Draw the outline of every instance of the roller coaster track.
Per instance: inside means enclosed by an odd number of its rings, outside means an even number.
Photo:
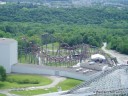
[[[116,65],[118,66],[115,66],[108,70],[104,71],[99,75],[92,78],[84,82],[79,85],[64,93],[62,93],[62,95],[65,94],[70,94],[80,89],[81,88],[86,87],[92,83],[93,82],[97,81],[101,78],[106,76],[106,75],[110,74],[116,70],[119,69],[125,68],[127,66],[128,66],[128,65]]]
[[[66,43],[65,44],[69,46],[61,46],[61,48],[67,50],[68,51],[67,53],[66,51],[66,55],[59,54],[61,53],[61,50],[59,49],[55,50],[55,53],[53,54],[56,54],[52,56],[51,54],[48,54],[49,49],[44,49],[43,47],[43,51],[42,49],[39,54],[41,58],[45,58],[44,57],[48,59],[46,60],[54,61],[58,61],[58,62],[62,61],[66,61],[69,60],[67,61],[74,60],[79,60],[85,58],[87,58],[86,54],[87,56],[87,51],[86,53],[87,49],[86,47],[88,46],[86,44],[78,45],[71,47]],[[76,49],[81,48],[80,51]],[[51,52],[54,51],[54,50],[51,50]],[[58,53],[59,50],[60,53]],[[65,52],[64,50],[63,51]],[[76,53],[78,54],[75,54]]]

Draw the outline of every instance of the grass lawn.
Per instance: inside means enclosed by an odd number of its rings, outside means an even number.
[[[37,64],[38,60],[37,59],[34,55],[30,54],[24,55],[26,54],[21,54],[23,55],[19,55],[19,62],[24,63],[26,63]]]
[[[47,85],[51,83],[52,83],[52,79],[51,81],[49,78],[39,75],[28,75],[16,74],[12,74],[7,76],[7,80],[4,82],[0,82],[0,89],[15,88],[25,87],[34,86],[42,86]]]
[[[56,87],[59,86],[61,87],[63,91],[66,90],[68,90],[76,86],[77,85],[78,85],[83,82],[80,80],[78,80],[69,78],[64,81],[59,83]]]
[[[0,96],[7,96],[5,95],[0,93]]]
[[[47,47],[50,51],[52,48],[52,46],[54,46],[54,50],[57,50],[59,47],[59,43],[57,42],[53,43],[51,43],[47,44]],[[45,50],[46,46],[46,45],[43,46]]]
[[[68,90],[74,87],[82,82],[83,81],[67,78],[69,79],[64,80],[66,81],[61,82],[56,86],[52,88],[46,89],[30,90],[20,91],[11,91],[11,93],[20,95],[25,96],[30,96],[34,95],[43,94],[51,92],[56,92],[59,85],[59,88],[60,86],[63,91],[65,90]]]

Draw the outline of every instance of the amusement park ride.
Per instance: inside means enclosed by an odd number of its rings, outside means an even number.
[[[70,46],[66,43],[65,43],[57,38],[56,38],[50,34],[43,34],[41,37],[42,43],[43,44],[39,46],[32,42],[28,42],[26,38],[22,38],[22,39],[24,43],[19,49],[19,60],[22,64],[22,62],[33,64],[31,63],[42,65],[61,67],[70,67],[74,65],[75,64],[80,63],[84,61],[92,55],[90,54],[94,54],[98,53],[108,56],[96,47],[95,46],[91,46],[86,44],[82,44],[71,46]],[[107,58],[107,62],[110,63],[109,61],[111,61],[110,58]],[[58,46],[55,45],[55,42],[59,43],[58,44]],[[48,45],[51,44],[50,48],[49,49]],[[24,59],[21,57],[25,57]]]

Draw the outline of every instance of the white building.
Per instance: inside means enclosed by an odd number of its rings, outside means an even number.
[[[0,38],[0,65],[1,65],[5,68],[7,73],[11,73],[11,67],[12,65],[17,63],[18,61],[18,55],[17,48],[18,50],[17,45],[18,45],[16,40],[12,39],[2,38]]]

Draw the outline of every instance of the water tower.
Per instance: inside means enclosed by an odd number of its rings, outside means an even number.
[[[18,55],[17,48],[18,50],[17,45],[17,41],[13,39],[4,38],[0,38],[0,65],[4,67],[6,69],[6,73],[11,73],[11,69],[12,65],[17,63],[18,61]]]

